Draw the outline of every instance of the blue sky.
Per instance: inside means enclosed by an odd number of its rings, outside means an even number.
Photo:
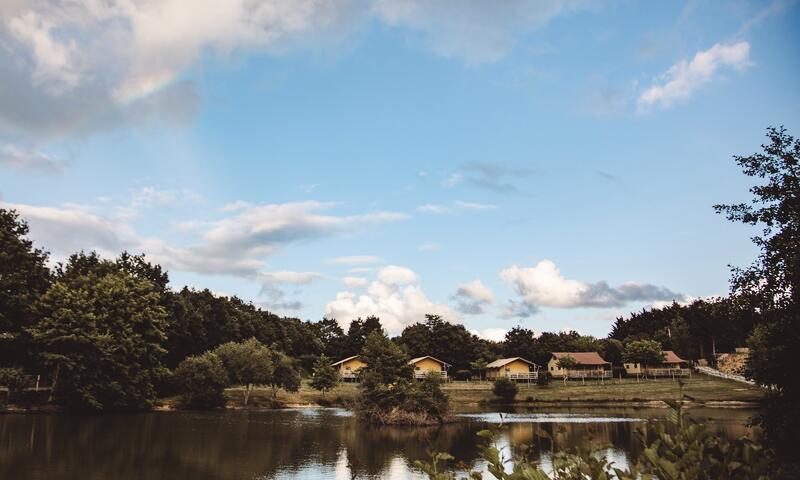
[[[345,325],[354,317],[378,314],[392,334],[429,313],[439,313],[493,339],[517,324],[539,331],[569,328],[604,336],[617,315],[665,302],[726,294],[730,264],[743,265],[755,257],[748,230],[713,214],[712,204],[746,200],[748,184],[730,157],[759,150],[766,126],[783,124],[796,136],[800,127],[800,9],[794,1],[754,2],[512,1],[499,8],[496,2],[351,1],[331,2],[293,1],[29,2],[13,0],[0,7],[0,206],[17,209],[31,224],[31,236],[59,259],[82,247],[111,256],[124,249],[143,252],[169,269],[174,289],[187,285],[239,296],[279,313],[311,320],[333,315]]]

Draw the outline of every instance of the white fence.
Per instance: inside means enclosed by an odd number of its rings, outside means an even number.
[[[731,380],[751,385],[755,385],[755,382],[751,381],[740,375],[728,374],[711,368],[709,367],[700,366],[696,367],[699,372],[712,376]]]

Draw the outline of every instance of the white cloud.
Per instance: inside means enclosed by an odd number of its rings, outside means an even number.
[[[683,295],[672,291],[666,288],[644,283],[631,282],[612,287],[605,281],[590,283],[564,278],[554,263],[548,260],[542,260],[534,266],[525,268],[513,265],[500,273],[501,279],[514,285],[516,292],[522,297],[521,302],[512,302],[506,315],[526,316],[534,313],[540,307],[567,308],[590,307],[618,307],[634,301],[646,301],[669,300],[683,298]]]
[[[437,243],[425,243],[427,244],[422,244],[418,246],[418,250],[423,252],[428,251],[436,251],[441,249],[441,245]]]
[[[481,330],[470,330],[470,333],[474,334],[480,338],[492,341],[497,342],[503,341],[508,330],[501,328],[489,328]]]
[[[351,255],[349,256],[344,256],[331,258],[327,260],[327,263],[335,265],[360,265],[380,263],[381,259],[380,257],[372,255]]]
[[[349,276],[345,276],[347,277],[342,278],[343,283],[347,286],[351,288],[360,288],[368,285],[369,283],[368,279],[361,277]]]
[[[124,249],[134,247],[138,240],[134,231],[127,224],[90,213],[81,208],[69,207],[42,207],[4,202],[0,202],[0,208],[16,210],[30,226],[30,235],[38,244],[60,256],[65,256],[83,249],[95,248],[102,252],[115,255]]]
[[[417,276],[413,271],[407,268],[393,265],[389,265],[381,269],[378,273],[378,280],[383,283],[389,285],[403,285],[415,283],[417,282]]]
[[[457,290],[453,297],[457,302],[457,308],[459,312],[472,315],[484,313],[484,307],[495,300],[495,294],[477,278],[473,281],[468,283],[462,283],[457,286]]]
[[[5,144],[0,147],[0,165],[4,165],[13,168],[21,170],[37,170],[52,173],[58,173],[62,172],[64,166],[63,162],[43,152],[33,149],[24,149],[12,144]]]
[[[424,319],[425,314],[437,314],[453,322],[461,321],[457,312],[448,306],[431,302],[416,282],[417,275],[412,271],[404,267],[390,266],[382,269],[378,274],[378,279],[372,282],[366,294],[360,295],[350,292],[339,292],[334,299],[326,304],[325,313],[326,318],[335,318],[345,329],[353,319],[374,315],[379,317],[383,325],[391,335],[399,333],[404,327]]]
[[[440,205],[430,204],[425,204],[417,207],[417,211],[423,213],[440,214],[447,213],[451,210],[448,207]]]
[[[442,181],[441,185],[446,188],[451,188],[457,185],[463,181],[464,177],[462,173],[457,172],[450,175],[444,180]]]
[[[497,208],[495,205],[461,201],[460,199],[452,202],[450,206],[434,204],[425,204],[417,207],[417,211],[423,213],[438,214],[442,214],[460,211],[489,211]]]
[[[242,210],[250,207],[253,205],[248,202],[239,200],[232,202],[228,203],[218,209],[219,212],[228,213]]]
[[[264,269],[266,257],[291,244],[354,231],[365,227],[407,218],[402,214],[383,212],[346,216],[320,213],[331,208],[333,204],[314,202],[257,205],[217,221],[201,221],[175,222],[178,227],[194,229],[197,243],[190,245],[173,245],[159,238],[150,238],[139,236],[127,222],[131,217],[119,216],[115,219],[89,213],[85,209],[72,206],[56,208],[3,203],[4,207],[18,210],[22,216],[30,221],[32,238],[46,247],[68,254],[81,249],[100,249],[115,254],[124,249],[142,251],[166,268],[208,274],[223,274],[254,278]],[[172,197],[154,189],[144,189],[137,192],[131,205],[137,209],[159,202],[170,201]],[[287,280],[290,274],[284,272],[272,278]]]
[[[482,162],[471,162],[462,166],[459,171],[453,173],[442,182],[442,187],[451,188],[465,181],[476,187],[498,193],[511,193],[519,191],[516,183],[521,177],[525,177],[531,173],[527,168],[514,167]],[[481,206],[485,209],[491,209],[495,206],[460,202],[463,208]]]
[[[324,274],[317,272],[278,271],[266,272],[259,274],[259,278],[262,282],[270,284],[286,284],[305,285],[310,283],[317,279],[324,278]]]
[[[674,65],[662,75],[658,79],[654,84],[641,93],[638,99],[638,106],[640,110],[646,110],[654,106],[665,108],[671,107],[676,101],[688,98],[699,88],[713,79],[719,69],[727,66],[741,72],[752,65],[749,57],[750,47],[748,42],[742,41],[734,44],[716,44],[708,50],[697,52],[691,61],[683,60]]]

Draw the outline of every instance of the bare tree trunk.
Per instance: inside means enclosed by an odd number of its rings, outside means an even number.
[[[50,392],[48,399],[48,403],[52,402],[54,398],[54,392],[57,386],[58,379],[60,367],[60,364],[57,366],[54,374]]]

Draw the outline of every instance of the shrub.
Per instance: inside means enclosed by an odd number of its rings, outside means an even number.
[[[549,386],[551,380],[551,376],[549,372],[545,371],[545,372],[540,373],[537,378],[537,385],[540,386],[544,387],[545,386]]]
[[[33,382],[29,376],[25,374],[21,368],[0,368],[0,387],[4,387],[8,388],[9,392],[13,394],[31,386]]]
[[[465,381],[470,379],[473,373],[469,370],[459,370],[454,373],[454,379],[457,380],[461,381]]]
[[[495,381],[493,388],[493,393],[500,398],[505,401],[513,401],[518,392],[518,387],[515,382],[505,377],[502,377]]]
[[[213,408],[225,405],[224,390],[228,383],[228,377],[222,362],[218,356],[210,351],[201,355],[189,357],[180,363],[175,372],[175,378],[181,389],[183,405],[192,408]]]

